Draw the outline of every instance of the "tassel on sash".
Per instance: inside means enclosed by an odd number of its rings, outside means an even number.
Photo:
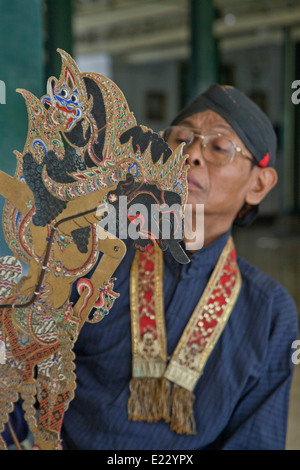
[[[128,401],[128,419],[134,421],[156,422],[162,419],[167,423],[170,423],[171,430],[181,434],[196,434],[196,427],[193,414],[194,394],[162,377],[163,378],[133,378],[130,382],[130,397]]]
[[[130,397],[128,403],[128,416],[129,420],[140,421],[155,422],[162,419],[169,423],[171,415],[171,383],[163,377],[161,378],[146,377],[144,378],[132,378],[130,382]]]

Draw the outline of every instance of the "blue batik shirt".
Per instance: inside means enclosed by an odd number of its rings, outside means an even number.
[[[194,391],[195,396],[194,413],[197,429],[197,435],[181,435],[171,431],[169,425],[163,421],[153,423],[128,421],[127,406],[132,369],[130,307],[129,291],[130,269],[135,252],[129,241],[126,255],[114,276],[118,278],[113,289],[120,294],[109,314],[99,324],[85,324],[75,345],[77,385],[75,395],[65,415],[62,435],[63,443],[66,449],[152,450],[239,449],[283,449],[285,445],[289,393],[293,369],[292,356],[292,343],[297,337],[297,311],[294,301],[282,286],[247,262],[238,258],[238,263],[242,278],[241,291],[225,328],[208,360]],[[168,355],[171,356],[191,315],[195,308],[230,234],[229,232],[193,255],[189,264],[180,266],[172,257],[169,251],[164,253],[164,302]]]

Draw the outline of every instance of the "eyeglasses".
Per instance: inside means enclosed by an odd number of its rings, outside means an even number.
[[[201,138],[201,147],[204,159],[208,162],[214,165],[219,166],[225,165],[233,161],[236,152],[240,153],[245,158],[249,159],[254,166],[257,163],[249,156],[244,153],[240,147],[233,143],[230,139],[223,135],[218,133],[198,134],[195,129],[178,126],[171,126],[162,131],[161,134],[165,141],[169,144],[171,148],[175,148],[182,143],[185,144],[184,149],[190,147],[196,138]]]

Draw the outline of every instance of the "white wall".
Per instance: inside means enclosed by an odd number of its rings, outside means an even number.
[[[228,64],[233,64],[235,71],[235,86],[248,94],[255,90],[259,90],[266,94],[267,114],[275,125],[282,119],[280,114],[283,103],[283,75],[282,71],[283,67],[283,55],[282,46],[267,46],[253,49],[237,50],[222,53],[222,62]]]
[[[106,54],[88,54],[90,55],[78,56],[75,59],[75,60],[81,72],[92,72],[100,74],[112,79],[112,61],[110,56]]]
[[[146,125],[155,131],[159,131],[168,125],[178,111],[179,101],[179,74],[178,63],[169,61],[171,62],[152,64],[128,65],[114,64],[113,69],[113,81],[117,84],[124,94],[130,108],[134,113],[136,120],[139,125]],[[165,112],[161,119],[152,119],[147,116],[147,97],[151,93],[163,94],[165,105]]]

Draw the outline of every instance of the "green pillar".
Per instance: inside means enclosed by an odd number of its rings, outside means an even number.
[[[72,33],[72,0],[45,0],[45,25],[46,47],[46,67],[45,71],[47,80],[51,76],[59,77],[61,68],[61,59],[60,55],[57,51],[57,48],[64,50],[72,56],[72,44],[73,40]]]
[[[13,176],[16,166],[16,160],[13,150],[23,152],[28,130],[27,110],[23,96],[16,92],[16,88],[23,88],[28,90],[38,97],[45,93],[44,80],[43,5],[43,0],[0,0],[0,81],[5,84],[5,101],[1,98],[0,103],[0,169]],[[2,228],[0,224],[0,256],[12,253],[8,249],[2,233]],[[0,196],[0,214],[1,216],[5,199]]]
[[[13,150],[23,151],[28,128],[27,123],[27,113],[24,99],[15,89],[23,87],[39,97],[44,91],[43,34],[42,0],[1,0],[0,5],[0,80],[4,82],[6,87],[6,104],[0,104],[0,165],[2,170],[12,173],[15,167],[15,158],[12,154]]]
[[[213,35],[213,24],[215,17],[215,12],[213,0],[190,0],[190,13],[191,37],[190,74],[190,99],[192,99],[202,92],[214,82],[218,81],[218,69],[217,42]]]

